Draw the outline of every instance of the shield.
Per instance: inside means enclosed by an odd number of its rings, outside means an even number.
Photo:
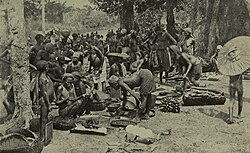
[[[227,42],[222,48],[219,53],[218,58],[218,68],[221,73],[228,76],[233,76],[241,74],[249,68],[250,68],[250,37],[248,36],[240,36],[235,38],[234,38]]]

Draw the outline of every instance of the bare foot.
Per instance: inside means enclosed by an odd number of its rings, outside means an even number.
[[[246,117],[245,116],[239,115],[235,117],[238,119],[242,119]]]
[[[227,124],[234,124],[235,122],[235,120],[231,119],[227,119],[226,123],[227,121]]]

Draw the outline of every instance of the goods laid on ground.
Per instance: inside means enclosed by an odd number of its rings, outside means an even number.
[[[106,106],[106,102],[104,101],[99,101],[101,102],[97,101],[94,100],[90,105],[90,111],[101,111],[105,110]]]
[[[59,130],[69,130],[75,127],[76,127],[75,123],[73,119],[68,119],[62,118],[58,116],[56,116],[55,118],[54,116],[53,123],[53,128]]]
[[[170,97],[168,97],[164,98],[162,101],[161,99],[161,103],[159,107],[160,108],[159,110],[163,112],[168,112],[179,113],[180,111],[180,101],[179,103],[178,99]]]
[[[129,125],[136,125],[137,123],[129,119],[122,118],[120,119],[113,119],[110,121],[110,125],[116,127],[127,127]]]
[[[184,94],[183,99],[183,106],[196,106],[213,105],[224,105],[225,101],[226,101],[226,97],[225,97],[223,92],[218,91],[210,89],[198,88],[192,88],[192,89]]]
[[[97,126],[94,128],[86,128],[85,126],[78,124],[77,123],[76,127],[70,130],[71,133],[87,134],[103,135],[107,135],[108,133],[107,128],[101,127],[97,127]]]

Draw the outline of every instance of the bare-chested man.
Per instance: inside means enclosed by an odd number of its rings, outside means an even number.
[[[58,94],[57,96],[58,100],[57,104],[59,107],[59,116],[63,118],[67,117],[68,118],[77,117],[77,115],[81,115],[82,114],[84,110],[81,110],[85,108],[82,107],[82,100],[80,100],[77,96],[77,95],[74,83],[74,76],[70,73],[65,73],[63,78],[64,84],[61,85],[58,90]]]
[[[123,91],[123,105],[121,106],[125,107],[127,100],[127,92],[128,92],[136,99],[137,103],[137,105],[139,108],[138,112],[137,112],[135,120],[139,122],[141,118],[149,116],[149,112],[153,105],[152,97],[151,93],[155,91],[156,88],[154,79],[153,75],[149,70],[145,69],[141,69],[130,76],[123,78],[119,78],[116,76],[111,76],[109,83],[113,88],[117,89],[121,87]],[[138,96],[132,89],[136,87],[140,87],[140,99]]]

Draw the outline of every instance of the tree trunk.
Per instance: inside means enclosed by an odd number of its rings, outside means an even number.
[[[191,26],[193,30],[196,41],[196,51],[198,55],[206,59],[209,59],[216,49],[216,46],[220,44],[223,45],[228,41],[233,38],[237,36],[244,35],[250,35],[250,19],[249,14],[245,0],[230,0],[230,2],[227,0],[194,0],[193,17],[191,21]]]
[[[32,103],[30,97],[30,87],[29,64],[29,59],[28,61],[29,51],[26,43],[25,28],[24,11],[23,0],[9,0],[8,2],[9,6],[8,11],[8,24],[10,31],[10,39],[13,40],[13,44],[11,50],[11,66],[13,83],[14,91],[14,96],[15,102],[20,104],[22,108],[22,119],[26,128],[29,124],[29,122],[32,117],[33,113],[32,112]]]
[[[123,2],[122,9],[120,11],[120,27],[128,30],[129,31],[134,28],[134,6],[132,1],[130,1],[124,0]]]
[[[1,13],[0,18],[0,54],[4,51],[8,43],[8,32],[7,17],[8,19],[7,10],[7,1],[0,1],[0,8]],[[10,65],[0,60],[0,78],[4,80],[5,80],[8,78],[6,77],[10,75]],[[4,57],[1,59],[8,60],[8,57]]]
[[[173,11],[175,7],[173,3],[175,2],[172,1],[168,1],[166,11],[166,16],[167,26],[167,30],[177,41],[178,39],[178,38],[176,34],[175,25],[175,20],[174,13]]]

